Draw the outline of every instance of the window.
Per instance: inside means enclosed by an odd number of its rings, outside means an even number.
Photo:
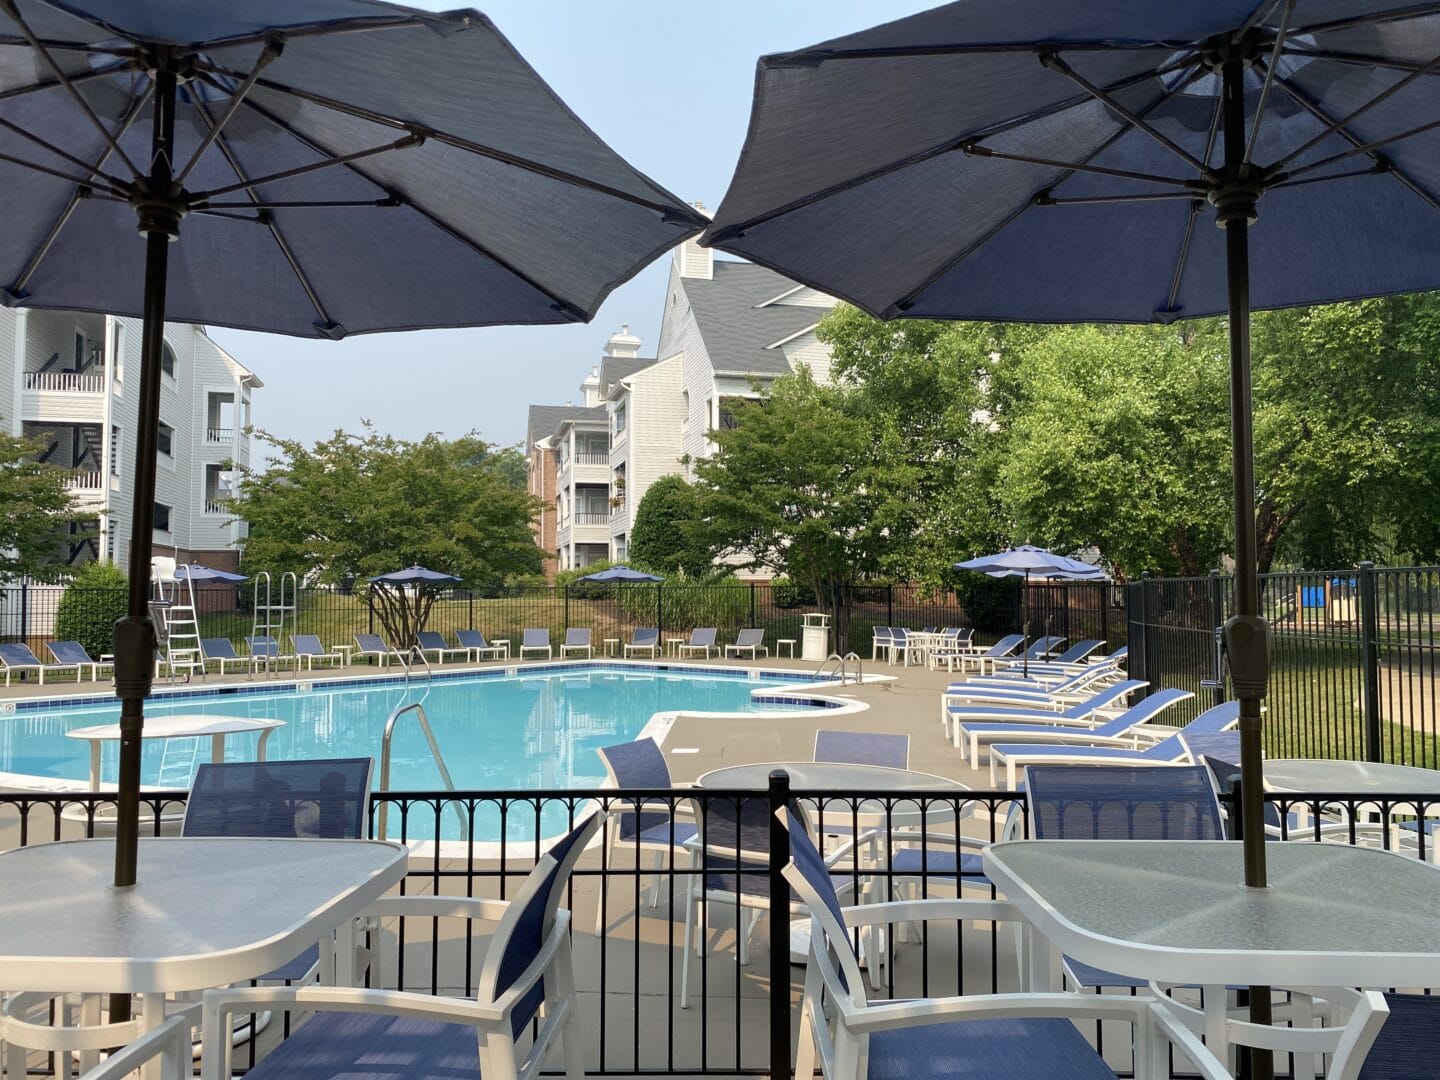
[[[73,370],[78,372],[83,370],[86,355],[87,339],[82,331],[77,330],[74,335],[74,357]]]
[[[625,430],[627,421],[625,407],[623,405],[614,412],[614,433],[617,435]]]
[[[173,446],[174,428],[162,422],[158,425],[157,436],[157,449],[162,455],[173,456]]]
[[[112,426],[109,456],[109,465],[110,475],[118,477],[120,473],[119,465],[121,452],[121,429],[117,426]]]
[[[160,532],[170,532],[171,526],[170,521],[171,507],[156,502],[153,507],[153,530]]]
[[[176,357],[170,345],[162,342],[161,368],[163,373],[173,379],[175,377],[176,363]]]

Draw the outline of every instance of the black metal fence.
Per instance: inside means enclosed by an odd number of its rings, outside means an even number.
[[[658,627],[664,634],[682,634],[696,627],[716,627],[727,642],[743,627],[763,628],[772,654],[778,640],[800,641],[803,613],[822,609],[810,589],[792,584],[755,583],[724,584],[592,585],[511,588],[484,593],[456,590],[444,592],[430,611],[427,627],[451,638],[458,629],[479,629],[489,638],[519,641],[523,628],[547,628],[558,642],[567,627],[591,627],[597,647],[607,638],[628,642],[638,627]],[[844,587],[845,634],[834,633],[831,646],[867,651],[876,626],[974,626],[981,641],[1020,629],[1019,582],[1009,603],[973,618],[953,592],[910,585],[853,585]],[[1033,583],[1030,597],[1032,629],[1074,638],[1093,637],[1117,643],[1125,639],[1124,611],[1109,585]],[[293,632],[319,635],[324,645],[349,644],[354,633],[383,631],[364,594],[302,588],[297,599]],[[57,615],[67,590],[61,586],[20,585],[0,588],[0,641],[27,641],[43,659],[43,644],[57,637]],[[218,586],[196,596],[201,637],[227,637],[241,654],[254,623],[251,596],[245,587]],[[70,588],[64,602],[71,610],[70,622],[106,628],[123,602],[123,590]]]
[[[1436,625],[1440,610],[1440,568],[1377,568],[1366,562],[1354,570],[1280,573],[1261,576],[1262,611],[1272,627],[1271,685],[1266,702],[1265,747],[1270,756],[1359,758],[1432,767],[1440,766],[1436,740],[1440,730],[1440,644]],[[1129,585],[1130,673],[1157,686],[1179,686],[1196,692],[1195,711],[1229,694],[1216,632],[1232,609],[1232,582],[1214,573],[1206,578],[1142,579]]]

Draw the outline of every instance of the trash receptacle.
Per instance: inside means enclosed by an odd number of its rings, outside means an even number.
[[[802,617],[802,658],[806,660],[823,661],[830,655],[830,615],[823,613],[804,613]]]

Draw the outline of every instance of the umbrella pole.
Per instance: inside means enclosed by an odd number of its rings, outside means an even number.
[[[133,886],[137,878],[138,830],[143,702],[152,690],[156,633],[149,611],[150,572],[162,347],[163,341],[169,245],[178,233],[180,212],[171,195],[171,168],[176,98],[176,75],[162,64],[156,64],[151,168],[147,192],[134,199],[142,232],[146,237],[142,343],[129,562],[127,615],[114,625],[116,692],[121,701],[119,772],[117,790],[117,826],[113,883],[118,888]],[[115,1023],[129,1018],[130,997],[118,994],[111,999],[110,1017]]]
[[[1029,610],[1028,578],[1029,574],[1027,569],[1024,574],[1022,586],[1022,677],[1028,678],[1028,656],[1030,643],[1029,636],[1030,623]]]
[[[1225,160],[1224,181],[1214,196],[1218,223],[1225,229],[1228,304],[1235,534],[1235,610],[1223,628],[1232,681],[1239,702],[1241,753],[1241,805],[1238,810],[1242,826],[1245,885],[1260,888],[1267,886],[1262,780],[1261,703],[1267,690],[1269,654],[1268,625],[1260,616],[1254,490],[1248,229],[1255,217],[1258,188],[1246,175],[1244,81],[1246,62],[1240,48],[1232,46],[1225,54],[1221,70]],[[1272,1023],[1270,988],[1257,986],[1250,988],[1250,1022],[1263,1025]],[[1251,1051],[1252,1076],[1257,1080],[1273,1079],[1273,1052],[1259,1049]]]

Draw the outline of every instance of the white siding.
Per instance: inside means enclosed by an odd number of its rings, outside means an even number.
[[[679,357],[683,367],[681,408],[688,393],[688,411],[685,417],[682,453],[694,459],[708,456],[713,451],[708,435],[714,413],[707,414],[706,406],[715,396],[713,368],[706,348],[680,280],[678,269],[673,260],[656,356],[663,358]]]
[[[684,371],[680,356],[648,367],[630,377],[629,412],[630,448],[627,473],[624,532],[628,535],[640,500],[653,482],[661,477],[683,472],[680,458],[684,452],[680,435],[681,424],[685,418],[682,392]]]
[[[800,289],[784,297],[778,303],[788,306],[802,306],[828,309],[836,304],[835,298],[829,295],[808,287],[801,287]]]
[[[14,310],[0,307],[0,430],[12,434],[19,434],[21,430],[23,360],[16,354],[16,333],[20,317]]]
[[[802,364],[809,367],[817,383],[824,384],[829,382],[831,378],[832,353],[829,347],[820,342],[813,330],[812,330],[780,346],[792,370],[797,370]]]

